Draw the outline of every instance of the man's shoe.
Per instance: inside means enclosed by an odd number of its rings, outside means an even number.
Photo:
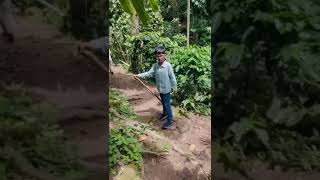
[[[163,121],[164,120],[168,117],[167,116],[166,114],[160,114],[160,116],[159,120]]]
[[[162,128],[163,130],[170,129],[170,128],[172,124],[173,123],[167,123],[167,122],[163,124]]]

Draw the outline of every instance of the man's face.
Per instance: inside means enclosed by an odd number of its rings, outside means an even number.
[[[165,60],[165,54],[163,53],[159,53],[159,51],[156,55],[156,57],[158,61],[158,63],[162,64]]]

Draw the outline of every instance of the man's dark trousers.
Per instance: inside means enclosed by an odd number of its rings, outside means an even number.
[[[171,97],[170,93],[162,94],[160,92],[160,96],[162,101],[164,113],[167,115],[167,120],[164,124],[163,127],[165,128],[169,127],[172,123],[173,116],[172,113],[171,105],[170,100],[171,102]]]

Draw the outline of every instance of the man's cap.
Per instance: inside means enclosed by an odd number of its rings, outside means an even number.
[[[155,53],[156,53],[163,52],[161,53],[165,52],[165,47],[162,45],[160,45],[155,48]]]

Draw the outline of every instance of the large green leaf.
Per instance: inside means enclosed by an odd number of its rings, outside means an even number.
[[[147,14],[145,10],[145,8],[143,0],[133,0],[131,1],[137,13],[138,14],[141,21],[145,26],[147,24],[149,20],[149,16]]]
[[[134,15],[136,14],[136,11],[133,5],[131,0],[120,0],[120,3],[123,10],[128,13]]]
[[[284,124],[289,127],[293,126],[299,123],[307,113],[307,110],[303,108],[302,109],[297,107],[293,105],[290,105],[284,108],[281,107],[281,101],[279,98],[275,97],[274,98],[266,114],[269,119],[272,119],[273,122],[277,124]]]
[[[154,11],[158,11],[159,10],[158,1],[159,0],[149,0],[149,4],[152,10]]]

